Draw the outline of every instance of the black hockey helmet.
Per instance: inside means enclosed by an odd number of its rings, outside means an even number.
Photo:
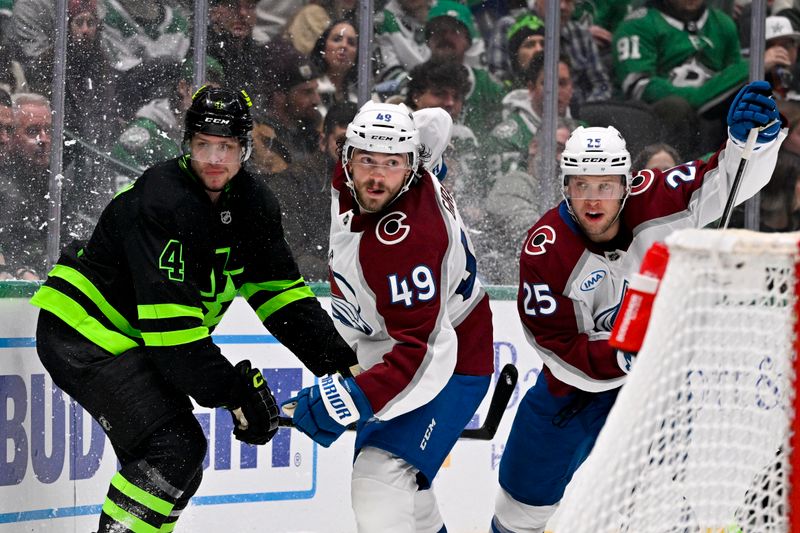
[[[252,105],[249,95],[243,90],[236,91],[224,88],[215,88],[204,85],[193,94],[191,104],[186,114],[185,124],[184,143],[188,143],[194,134],[198,133],[226,137],[236,137],[242,143],[242,163],[248,159],[252,150],[252,136],[253,122],[250,112]]]

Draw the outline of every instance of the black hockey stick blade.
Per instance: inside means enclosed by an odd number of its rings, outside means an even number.
[[[479,428],[467,429],[462,431],[460,438],[482,440],[491,440],[494,438],[506,409],[511,396],[515,388],[518,378],[518,372],[515,366],[508,362],[501,370],[495,387],[483,425]]]
[[[467,429],[462,431],[460,438],[478,440],[491,440],[495,435],[517,382],[518,372],[514,364],[508,363],[502,368],[497,381],[483,425],[479,428]],[[292,417],[279,416],[279,427],[294,427]],[[356,430],[356,425],[351,423],[346,430]]]

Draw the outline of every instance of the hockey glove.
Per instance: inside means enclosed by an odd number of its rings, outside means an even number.
[[[368,420],[373,414],[372,408],[368,400],[353,378],[343,378],[338,375],[322,377],[318,384],[301,390],[298,395],[281,404],[287,412],[293,411],[293,425],[323,447],[329,447],[345,430],[349,424]]]
[[[767,143],[775,139],[781,129],[781,121],[777,106],[772,96],[771,85],[765,81],[754,81],[744,86],[736,96],[729,110],[727,120],[730,136],[741,143],[745,143],[751,128],[769,126],[759,133],[757,140],[760,143]]]
[[[359,364],[355,353],[334,329],[326,343],[324,351],[316,357],[312,359],[308,357],[301,359],[304,365],[317,377],[322,377],[328,374],[340,373],[346,377],[351,377],[350,367]]]
[[[249,360],[243,360],[234,366],[241,379],[234,392],[235,405],[231,407],[231,413],[234,420],[234,436],[239,440],[253,445],[264,444],[270,441],[277,431],[279,415],[277,404],[260,370],[252,368]]]

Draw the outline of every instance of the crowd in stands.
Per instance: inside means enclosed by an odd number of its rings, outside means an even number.
[[[446,110],[455,121],[443,184],[454,194],[475,246],[485,283],[515,285],[517,258],[526,229],[551,205],[542,205],[543,190],[561,192],[557,176],[537,176],[544,96],[545,0],[376,0],[370,64],[373,100],[404,103],[413,110],[437,106]],[[750,56],[750,6],[748,0],[559,0],[560,55],[557,74],[557,158],[570,131],[579,125],[614,125],[626,137],[636,168],[668,168],[712,153],[726,138],[725,114],[735,93],[748,79]],[[357,0],[208,0],[205,84],[245,89],[254,103],[254,150],[248,165],[268,183],[281,203],[287,238],[307,281],[326,280],[330,175],[345,128],[357,110],[359,24]],[[67,0],[67,39],[64,96],[63,172],[57,180],[61,187],[61,243],[88,236],[107,200],[150,165],[183,153],[182,124],[194,90],[193,0]],[[0,0],[0,279],[42,279],[46,275],[50,169],[52,138],[55,6],[53,0]],[[800,230],[800,104],[800,0],[769,1],[763,66],[791,128],[772,180],[761,196],[761,231]]]

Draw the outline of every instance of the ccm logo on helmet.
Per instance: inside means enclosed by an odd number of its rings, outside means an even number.
[[[221,124],[230,124],[231,120],[227,119],[208,117],[204,117],[204,122],[208,123]]]
[[[395,137],[389,136],[377,135],[373,135],[369,137],[373,140],[377,140],[382,141],[391,140]]]
[[[593,162],[591,163],[600,162],[607,162],[609,158],[601,157],[583,157],[581,161],[585,163],[588,162]]]

